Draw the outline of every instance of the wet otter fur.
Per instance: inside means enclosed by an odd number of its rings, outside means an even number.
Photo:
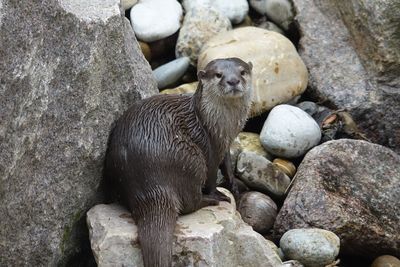
[[[193,96],[183,95],[158,95],[135,102],[117,122],[112,132],[106,157],[105,176],[116,188],[122,202],[129,208],[138,227],[138,233],[145,267],[170,267],[172,263],[173,234],[178,214],[190,213],[208,205],[217,205],[219,201],[229,199],[216,190],[216,180],[218,167],[233,140],[243,128],[249,111],[251,100],[251,73],[252,65],[237,58],[211,60],[204,70],[198,71],[199,85]]]

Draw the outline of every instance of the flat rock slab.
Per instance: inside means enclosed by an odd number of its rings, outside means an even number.
[[[282,263],[277,254],[265,239],[243,222],[233,206],[226,202],[221,202],[219,206],[206,207],[194,213],[179,217],[175,231],[173,266],[213,266],[218,267],[251,266],[280,267]],[[102,204],[94,207],[87,213],[87,222],[90,233],[92,250],[99,267],[108,266],[143,267],[141,252],[137,237],[137,228],[128,211],[119,205],[114,204],[106,205]]]
[[[311,150],[305,157],[298,169],[293,186],[278,215],[274,227],[275,234],[279,236],[291,229],[298,228],[321,228],[334,232],[341,239],[341,253],[363,256],[369,258],[385,254],[400,256],[400,156],[391,150],[382,146],[358,140],[341,139],[341,140],[327,142]]]

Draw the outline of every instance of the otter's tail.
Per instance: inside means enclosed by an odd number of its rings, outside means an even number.
[[[137,221],[138,225],[138,235],[141,246],[144,264],[144,267],[172,267],[173,234],[175,227],[178,214],[175,208],[171,207],[170,203],[158,203],[147,207],[147,211],[143,212],[141,218]]]

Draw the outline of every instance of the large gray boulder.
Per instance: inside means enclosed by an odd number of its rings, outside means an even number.
[[[362,256],[368,258],[386,254],[400,256],[400,156],[391,150],[382,146],[364,141],[342,139],[335,141],[330,141],[314,148],[308,152],[299,167],[292,187],[275,221],[274,230],[276,235],[280,236],[290,229],[301,228],[320,228],[332,231],[339,236],[341,243],[341,253]]]
[[[27,1],[23,3],[11,0],[0,0],[0,187],[0,266],[39,266],[72,265],[73,256],[83,252],[84,248],[80,242],[85,232],[83,216],[96,200],[108,135],[113,122],[128,106],[133,100],[149,96],[157,91],[150,67],[141,53],[130,25],[121,14],[118,0],[97,0],[93,1],[61,0]]]
[[[336,108],[344,108],[348,109],[363,133],[371,141],[390,147],[400,153],[400,121],[397,116],[400,112],[400,56],[400,3],[396,0],[381,1],[369,0],[331,0],[325,1],[303,0],[293,0],[294,6],[297,13],[296,19],[298,23],[301,37],[299,45],[299,53],[307,67],[309,71],[309,85],[308,92],[318,100]]]

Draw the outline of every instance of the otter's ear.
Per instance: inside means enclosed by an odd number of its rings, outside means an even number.
[[[252,62],[249,61],[247,64],[248,64],[250,72],[252,70],[253,66]]]
[[[199,80],[201,80],[205,79],[206,73],[204,70],[199,70],[201,71],[198,71],[197,75]]]

